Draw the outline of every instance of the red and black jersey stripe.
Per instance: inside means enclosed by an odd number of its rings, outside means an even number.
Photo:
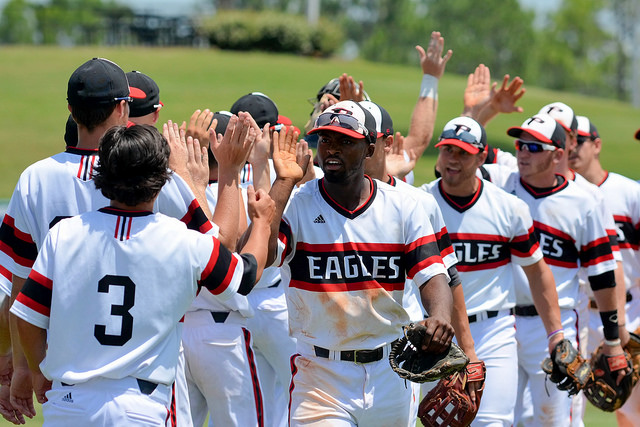
[[[502,236],[473,233],[451,233],[452,244],[458,259],[457,270],[463,272],[493,269],[506,264],[510,262],[510,250],[508,238]]]
[[[16,264],[26,267],[32,267],[37,256],[38,250],[36,245],[32,238],[29,234],[22,232],[16,228],[14,220],[10,215],[5,214],[2,225],[0,227],[0,249],[6,254],[13,259]]]
[[[202,273],[200,278],[199,285],[205,287],[214,295],[218,295],[224,291],[230,284],[238,261],[227,248],[222,245],[217,239],[212,237],[214,245],[209,261],[205,269]]]
[[[580,259],[583,266],[586,267],[598,264],[602,262],[609,261],[614,259],[608,237],[603,237],[591,242],[581,248]]]
[[[454,252],[450,236],[446,227],[444,227],[435,235],[437,244],[440,250],[440,254],[443,259],[447,256]]]
[[[632,219],[626,216],[618,215],[614,215],[614,219],[617,226],[621,233],[618,237],[618,241],[620,248],[636,250],[640,249],[640,223],[635,225],[633,224]]]
[[[568,234],[562,231],[542,223],[534,221],[534,229],[546,262],[551,265],[568,268],[578,268],[579,253],[575,246],[575,240]]]
[[[285,220],[281,220],[279,227],[279,234],[278,239],[284,244],[285,248],[283,251],[281,259],[279,261],[279,266],[283,265],[286,257],[291,253],[292,249],[290,245],[292,241],[292,233],[291,229],[289,225]]]
[[[289,263],[292,278],[289,286],[314,292],[333,292],[356,291],[366,289],[383,288],[389,291],[404,289],[405,273],[407,268],[404,244],[372,244],[348,242],[332,244],[318,244],[298,243],[295,254]],[[439,260],[439,253],[436,246],[433,250]]]
[[[49,316],[50,312],[52,297],[52,280],[42,275],[34,270],[32,270],[21,291],[16,299],[23,304],[33,310],[45,316]]]
[[[180,221],[184,222],[187,226],[187,228],[200,232],[204,234],[212,229],[212,225],[196,199],[194,199],[190,205],[187,212]]]
[[[511,240],[510,244],[509,244],[512,255],[523,258],[529,257],[533,255],[535,251],[539,248],[539,243],[535,233],[534,227],[533,226],[529,228],[527,235],[517,236]]]
[[[417,272],[435,263],[439,263],[444,266],[438,245],[434,235],[422,237],[406,246],[405,251],[405,259],[407,274],[407,279],[412,279]]]
[[[77,178],[83,181],[87,181],[91,180],[93,176],[93,172],[98,159],[98,149],[84,149],[73,147],[67,147],[66,152],[79,155],[82,157],[78,163],[78,169],[76,175]]]

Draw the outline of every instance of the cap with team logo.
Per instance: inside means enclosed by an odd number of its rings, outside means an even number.
[[[520,127],[512,127],[507,130],[508,135],[519,139],[523,132],[527,132],[537,139],[538,142],[550,144],[560,148],[565,148],[566,137],[563,127],[551,116],[547,114],[537,114],[527,119],[526,119]]]
[[[136,70],[127,73],[130,89],[130,95],[133,99],[130,105],[130,117],[141,117],[154,112],[164,105],[159,98],[159,88],[155,81],[148,76]]]
[[[312,134],[324,130],[337,132],[357,139],[368,139],[370,143],[375,143],[377,136],[375,119],[372,114],[357,102],[351,101],[341,101],[327,108],[316,119],[313,129],[307,133]]]
[[[265,124],[269,123],[272,125],[277,123],[279,113],[276,104],[266,95],[260,92],[253,92],[243,96],[236,101],[231,108],[230,112],[237,115],[238,113],[242,111],[250,113],[253,118],[261,129]]]
[[[118,65],[111,61],[103,58],[93,58],[83,64],[74,71],[68,82],[67,99],[70,106],[93,107],[105,106],[124,100],[130,101],[130,91],[128,81],[124,72]]]
[[[394,134],[393,126],[393,122],[388,112],[381,106],[371,101],[361,101],[360,104],[362,106],[370,112],[375,119],[377,135],[378,138],[390,136]]]
[[[572,108],[565,104],[561,102],[555,102],[544,106],[541,108],[538,114],[547,114],[554,118],[567,132],[575,131],[578,126],[576,117],[574,112]]]
[[[445,145],[454,145],[472,154],[476,154],[486,148],[486,133],[483,126],[473,119],[469,117],[461,116],[449,121],[444,127],[439,141],[434,147],[439,147]]]
[[[594,140],[600,137],[596,127],[586,116],[577,116],[577,131],[579,136],[587,137]]]

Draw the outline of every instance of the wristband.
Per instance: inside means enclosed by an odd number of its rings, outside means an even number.
[[[557,330],[556,330],[547,335],[547,338],[550,339],[554,336],[556,335],[564,332],[563,329],[559,329]]]
[[[438,97],[438,78],[428,74],[424,74],[422,79],[420,91],[420,98],[426,97],[430,97],[437,101]]]
[[[621,345],[621,340],[618,338],[614,340],[609,340],[605,339],[604,342],[604,344],[611,347]]]
[[[619,338],[618,319],[617,310],[613,310],[604,312],[601,310],[600,315],[603,327],[603,332],[605,340],[615,340]]]

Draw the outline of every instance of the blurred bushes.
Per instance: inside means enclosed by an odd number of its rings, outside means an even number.
[[[264,11],[259,12],[243,11],[221,11],[214,16],[203,20],[197,25],[198,32],[209,40],[210,44],[222,49],[239,50],[258,50],[324,57],[332,55],[341,47],[344,41],[344,33],[334,25],[322,21],[316,26],[309,26],[304,16]]]

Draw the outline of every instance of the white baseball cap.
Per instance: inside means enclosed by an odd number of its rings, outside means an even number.
[[[454,145],[472,154],[476,154],[486,148],[486,133],[483,126],[475,120],[469,117],[461,116],[449,121],[444,127],[439,141],[434,147],[439,147],[443,145]]]
[[[341,101],[327,108],[317,117],[313,129],[307,133],[312,134],[324,130],[337,132],[358,139],[369,139],[370,143],[375,143],[377,136],[375,119],[372,114],[358,103],[354,101]]]
[[[566,138],[565,133],[561,125],[549,114],[537,114],[527,119],[526,119],[520,127],[512,127],[507,130],[507,134],[512,137],[519,138],[523,132],[527,132],[535,137],[538,141],[556,146],[560,148],[565,148]]]
[[[555,103],[548,104],[541,108],[538,114],[547,114],[554,118],[565,130],[569,132],[577,130],[577,120],[574,112],[572,108],[565,104],[561,102],[553,102]]]

